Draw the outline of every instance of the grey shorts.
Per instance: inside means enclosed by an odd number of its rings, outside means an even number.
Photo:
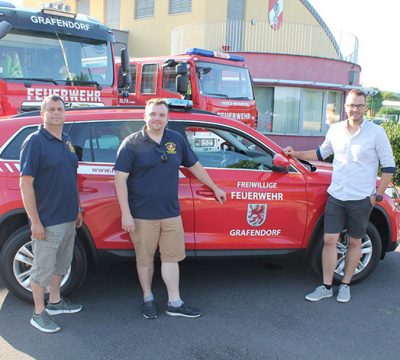
[[[357,200],[341,201],[329,195],[325,209],[324,228],[324,233],[333,234],[339,233],[346,229],[348,230],[348,235],[353,238],[361,239],[366,233],[371,212],[373,208],[369,196],[361,200]]]
[[[34,257],[30,275],[31,280],[43,287],[47,287],[50,283],[52,275],[58,275],[62,276],[67,273],[72,261],[75,237],[76,233],[75,226],[75,222],[69,222],[56,225],[45,227],[45,240],[37,240],[32,237],[32,249]]]

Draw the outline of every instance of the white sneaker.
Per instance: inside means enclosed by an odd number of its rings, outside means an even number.
[[[345,303],[349,302],[351,297],[350,292],[350,287],[346,284],[342,284],[341,286],[340,284],[339,291],[337,297],[337,301],[340,302]]]
[[[332,297],[333,295],[333,291],[331,287],[331,289],[327,289],[324,285],[320,285],[322,286],[317,287],[313,292],[305,296],[305,299],[313,302],[318,301],[324,298]]]

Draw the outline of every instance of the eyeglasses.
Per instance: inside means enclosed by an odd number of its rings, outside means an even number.
[[[364,109],[366,105],[364,104],[346,104],[346,108],[347,107],[351,109],[355,109],[360,110]]]
[[[163,149],[159,147],[157,147],[157,152],[161,154],[160,159],[161,163],[165,163],[168,159],[167,155],[164,149]]]

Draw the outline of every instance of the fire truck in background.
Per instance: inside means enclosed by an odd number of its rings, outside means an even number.
[[[172,56],[162,56],[143,58],[131,58],[130,63],[131,85],[127,96],[119,99],[120,105],[143,105],[148,99],[153,97],[174,98],[191,100],[193,108],[206,110],[227,118],[239,120],[255,128],[257,120],[257,109],[250,74],[245,64],[242,56],[195,48],[191,48],[184,54]]]
[[[116,73],[113,45],[114,39],[112,31],[98,21],[88,16],[73,14],[62,9],[51,9],[47,8],[37,11],[16,7],[10,3],[1,1],[0,9],[0,116],[38,109],[44,97],[52,94],[61,96],[65,101],[67,106],[105,106],[118,105],[118,98],[121,94]],[[129,56],[124,48],[121,52],[122,76],[119,80],[122,88],[129,86]]]

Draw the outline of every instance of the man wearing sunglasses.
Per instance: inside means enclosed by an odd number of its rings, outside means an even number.
[[[385,190],[390,183],[395,169],[395,163],[390,143],[383,128],[363,118],[366,111],[366,96],[361,90],[353,89],[348,94],[346,98],[345,110],[347,115],[347,120],[332,124],[329,129],[324,141],[317,150],[301,151],[295,151],[290,146],[284,149],[285,154],[304,160],[323,160],[334,154],[332,179],[328,191],[328,197],[324,217],[324,242],[322,256],[323,284],[305,297],[308,301],[316,301],[333,296],[332,285],[333,277],[337,262],[337,250],[336,245],[341,232],[347,227],[349,243],[345,264],[344,275],[337,296],[337,301],[344,303],[350,301],[350,283],[361,257],[361,239],[366,233],[370,215],[374,206],[382,200]],[[376,179],[379,163],[382,173],[378,188],[376,188]]]
[[[158,311],[151,288],[154,269],[154,254],[159,247],[161,259],[161,274],[167,288],[168,296],[168,301],[166,313],[171,316],[200,317],[202,312],[189,306],[181,300],[179,288],[179,262],[185,258],[184,234],[178,199],[179,166],[183,165],[189,169],[199,181],[213,190],[216,199],[222,204],[226,199],[226,194],[213,181],[199,162],[197,157],[181,134],[166,128],[168,120],[168,105],[164,100],[155,98],[149,100],[146,104],[144,118],[146,124],[142,130],[127,137],[122,143],[118,151],[115,167],[115,184],[118,201],[121,209],[122,217],[121,221],[123,230],[129,232],[135,248],[138,276],[143,292],[143,302],[142,315],[148,319],[154,319],[158,317]]]

